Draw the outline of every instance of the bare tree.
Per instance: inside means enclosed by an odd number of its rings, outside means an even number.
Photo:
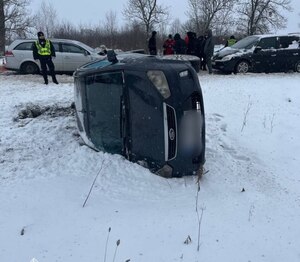
[[[31,1],[32,0],[0,0],[0,53],[3,53],[5,50],[5,43],[6,41],[10,42],[15,36],[21,37],[25,37],[30,31],[32,23],[32,19],[29,15],[28,9],[27,8]]]
[[[48,37],[53,37],[54,31],[55,33],[55,28],[57,24],[57,13],[52,3],[51,2],[47,2],[43,0],[38,11],[37,12],[34,18],[35,22],[35,27],[37,31],[43,31],[46,35]]]
[[[170,26],[170,31],[174,34],[178,33],[182,33],[183,29],[182,31],[182,26],[181,22],[179,18],[177,18],[174,20],[173,21]]]
[[[268,33],[272,29],[276,29],[274,30],[285,28],[287,20],[283,15],[283,10],[291,11],[291,0],[241,0],[238,9],[238,13],[240,14],[239,25],[239,30],[245,34],[249,35],[258,34]]]
[[[104,27],[106,28],[106,32],[108,33],[109,42],[110,42],[109,46],[110,48],[114,48],[116,43],[116,35],[118,30],[117,13],[114,11],[110,10],[105,16],[106,19],[105,20]]]
[[[2,0],[0,0],[0,56],[4,54],[5,50],[5,24],[4,7],[4,1]]]
[[[130,21],[131,22],[136,21],[142,24],[145,28],[147,35],[149,35],[150,31],[153,30],[156,25],[162,22],[167,20],[169,15],[168,8],[157,4],[157,0],[128,0],[127,4],[124,8],[123,12],[122,12],[126,19]]]
[[[234,5],[236,1],[232,0],[188,0],[188,8],[187,15],[189,19],[189,23],[193,26],[193,30],[197,33],[202,33],[208,29],[215,29],[215,27],[222,25],[217,21],[220,21],[220,17],[227,17],[226,21],[228,21],[230,17],[229,15],[232,11]]]

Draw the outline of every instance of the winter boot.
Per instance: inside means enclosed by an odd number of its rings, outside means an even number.
[[[48,80],[47,76],[43,76],[44,80],[44,84],[47,85],[48,85]]]
[[[58,84],[59,84],[57,80],[55,75],[53,75],[52,78],[53,83]]]

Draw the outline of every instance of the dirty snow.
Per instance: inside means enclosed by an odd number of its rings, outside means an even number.
[[[179,261],[196,262],[201,261],[246,262],[280,261],[300,262],[300,191],[299,159],[300,155],[300,92],[299,88],[300,74],[293,73],[283,74],[209,75],[202,73],[198,76],[203,89],[206,113],[207,135],[206,173],[201,181],[201,189],[197,200],[197,188],[195,176],[167,180],[152,174],[141,166],[127,161],[121,156],[94,151],[83,145],[78,135],[71,105],[73,101],[73,81],[71,76],[58,76],[59,85],[43,85],[41,76],[27,76],[5,73],[0,76],[0,241],[0,261],[17,262],[28,262],[35,258],[38,262],[114,261],[119,261],[160,262]],[[36,118],[21,114],[28,106],[42,109]],[[82,207],[94,178],[100,173],[86,206]],[[198,245],[199,220],[196,211],[196,202],[199,216],[203,212],[200,229],[199,250]],[[115,244],[120,239],[120,246]]]

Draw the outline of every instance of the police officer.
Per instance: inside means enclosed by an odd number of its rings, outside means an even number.
[[[46,39],[43,32],[37,32],[38,40],[34,43],[32,47],[33,53],[33,58],[40,61],[41,69],[42,69],[42,73],[46,86],[48,83],[47,70],[47,66],[48,66],[50,74],[52,78],[53,83],[58,84],[58,82],[55,75],[55,68],[53,63],[52,58],[56,56],[54,47],[50,40]]]
[[[230,35],[230,37],[227,41],[225,47],[229,46],[229,47],[233,45],[237,42],[233,34],[231,37]]]

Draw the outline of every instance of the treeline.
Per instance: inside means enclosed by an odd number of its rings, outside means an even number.
[[[147,40],[153,30],[158,31],[157,43],[158,47],[162,46],[163,40],[170,34],[180,33],[183,38],[187,31],[194,31],[199,37],[208,29],[212,29],[218,43],[223,43],[232,34],[239,38],[249,35],[270,33],[285,27],[287,11],[291,11],[291,0],[185,0],[187,5],[186,17],[176,18],[169,12],[170,7],[160,4],[161,0],[127,0],[121,13],[126,22],[125,25],[120,26],[117,19],[117,12],[112,10],[104,15],[98,25],[75,25],[69,22],[60,20],[52,3],[43,0],[37,12],[32,14],[29,8],[32,0],[0,0],[0,54],[4,52],[4,47],[16,38],[35,37],[37,31],[43,31],[47,37],[67,38],[81,41],[93,47],[104,45],[110,48],[129,50],[142,48],[147,50]]]

